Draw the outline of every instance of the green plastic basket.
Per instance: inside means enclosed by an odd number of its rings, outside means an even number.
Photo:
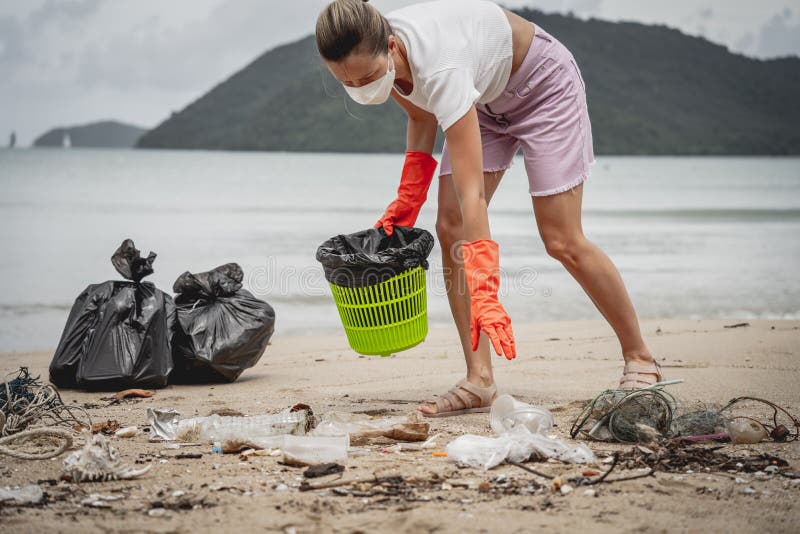
[[[350,345],[359,354],[385,356],[414,347],[424,340],[428,331],[425,269],[419,266],[403,272],[381,283],[365,287],[350,288],[330,284],[334,299]]]

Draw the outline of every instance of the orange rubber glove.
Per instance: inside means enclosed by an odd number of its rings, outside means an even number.
[[[498,355],[503,355],[509,360],[516,358],[515,342],[510,318],[498,300],[499,278],[499,245],[489,238],[461,244],[467,284],[471,299],[471,317],[470,326],[472,346],[473,351],[477,350],[481,329],[486,333]]]
[[[429,154],[407,150],[397,197],[388,207],[385,213],[373,227],[383,227],[387,236],[391,236],[393,232],[393,226],[413,226],[424,203],[437,166],[437,161]]]

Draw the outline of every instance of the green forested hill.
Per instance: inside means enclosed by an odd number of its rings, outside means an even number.
[[[72,147],[119,148],[130,148],[135,146],[138,139],[146,130],[140,127],[115,121],[101,121],[88,124],[75,126],[54,128],[36,138],[32,145],[36,147],[63,147],[64,137],[68,136]]]
[[[587,20],[523,9],[518,13],[536,22],[570,48],[576,58],[586,82],[596,153],[601,154],[800,154],[800,57],[764,61],[733,54],[723,47],[663,26]],[[405,116],[395,103],[366,108],[350,101],[319,59],[312,36],[267,52],[139,139],[139,147],[309,151],[395,152],[405,150]]]

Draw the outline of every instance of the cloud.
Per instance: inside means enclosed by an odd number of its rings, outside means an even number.
[[[84,20],[98,10],[101,5],[101,0],[77,0],[73,1],[57,0],[46,0],[43,4],[30,13],[28,20],[31,27],[40,27],[55,22],[64,22],[68,23],[73,20]]]
[[[752,54],[752,51],[755,49],[756,41],[753,33],[748,32],[740,37],[736,42],[734,48],[736,50],[742,51],[746,51]]]
[[[26,55],[24,41],[24,33],[23,28],[17,18],[10,16],[0,17],[0,64],[7,75],[12,74],[10,70],[14,64],[26,60]]]
[[[572,0],[566,3],[565,9],[572,12],[576,15],[582,17],[587,17],[597,15],[602,9],[603,0]]]
[[[325,4],[319,1],[267,2],[260,0],[230,0],[217,3],[201,18],[179,25],[168,23],[154,16],[139,22],[127,31],[115,33],[87,45],[80,59],[78,70],[81,79],[90,79],[103,86],[122,88],[148,87],[169,90],[202,90],[243,66],[265,50],[279,44],[312,33],[317,6]]]
[[[87,22],[89,17],[99,9],[101,2],[97,0],[63,1],[48,0],[30,11],[27,16],[7,15],[0,17],[0,62],[3,66],[6,76],[12,77],[16,74],[13,70],[33,61],[53,68],[53,61],[42,61],[43,57],[42,51],[48,47],[42,42],[49,35],[75,31]],[[64,40],[62,44],[72,45],[73,40]]]
[[[326,2],[322,0],[294,0],[290,2],[269,2],[262,0],[219,0],[108,2],[97,0],[32,0],[14,6],[0,5],[0,101],[16,103],[0,115],[0,136],[14,128],[24,144],[51,126],[111,117],[153,126],[175,109],[179,109],[268,49],[311,33],[316,15]]]
[[[792,23],[793,13],[789,7],[785,7],[780,14],[775,14],[761,29],[757,38],[758,44],[755,50],[756,54],[761,57],[773,57],[791,55],[797,55],[800,48],[800,22]]]
[[[77,0],[25,0],[0,2],[0,98],[4,105],[0,118],[0,140],[12,129],[17,129],[22,144],[52,126],[112,117],[150,126],[182,107],[268,49],[312,33],[316,16],[329,0],[145,0],[127,1]],[[498,0],[508,7],[532,6],[547,12],[573,12],[576,16],[667,24],[735,46],[744,53],[770,55],[800,52],[799,31],[795,13],[781,11],[788,0],[760,0],[759,4],[714,0],[674,0],[668,4],[635,0]],[[384,13],[420,0],[369,0]]]

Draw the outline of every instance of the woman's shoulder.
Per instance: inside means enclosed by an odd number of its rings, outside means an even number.
[[[505,21],[506,17],[501,7],[494,3],[486,0],[437,0],[414,4],[389,12],[385,16],[392,28],[394,34],[400,38],[406,46],[409,61],[422,77],[427,77],[446,69],[472,65],[476,60],[475,56],[476,39],[481,40],[480,29],[488,17],[499,17]]]
[[[384,15],[389,21],[393,18],[408,18],[423,21],[430,20],[439,16],[456,17],[462,14],[470,14],[478,17],[483,16],[487,9],[493,11],[502,9],[497,3],[490,0],[431,0],[433,1],[417,2],[388,12]]]

